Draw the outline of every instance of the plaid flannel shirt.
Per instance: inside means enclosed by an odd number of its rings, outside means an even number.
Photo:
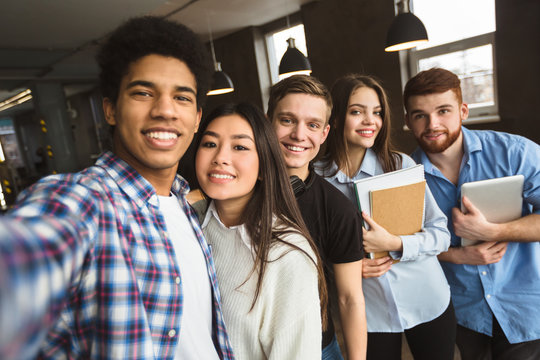
[[[152,186],[132,168],[112,153],[105,153],[94,165],[76,174],[54,175],[43,179],[22,194],[15,209],[7,216],[0,218],[0,359],[35,357],[53,359],[173,359],[182,330],[180,326],[183,300],[181,270],[166,230],[164,219],[157,206],[157,196]],[[222,317],[220,299],[212,257],[199,225],[184,196],[189,190],[187,183],[177,175],[171,190],[178,198],[191,223],[205,257],[213,294],[213,340],[221,359],[234,359]]]

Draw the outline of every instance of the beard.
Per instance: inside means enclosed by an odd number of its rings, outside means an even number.
[[[417,140],[421,149],[428,153],[440,153],[444,151],[452,145],[459,137],[461,133],[461,127],[458,127],[458,129],[451,133],[449,133],[448,130],[441,132],[447,135],[446,139],[441,142],[429,142],[424,139],[424,135],[431,133],[431,131],[425,131]]]

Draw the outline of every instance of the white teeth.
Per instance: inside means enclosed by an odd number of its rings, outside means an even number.
[[[372,130],[361,130],[359,131],[358,132],[358,133],[363,134],[372,134],[375,132]]]
[[[146,134],[146,136],[147,136],[154,139],[165,140],[169,140],[178,138],[178,135],[170,132],[151,132]]]
[[[222,174],[210,174],[209,176],[214,178],[221,179],[234,179],[234,177],[230,175]]]
[[[286,148],[292,151],[304,151],[305,149],[304,147],[300,147],[296,146],[287,145]]]

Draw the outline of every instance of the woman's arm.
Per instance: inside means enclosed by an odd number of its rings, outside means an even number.
[[[403,244],[403,250],[401,254],[391,253],[392,257],[401,256],[400,261],[413,261],[422,256],[435,256],[447,250],[450,245],[450,233],[447,226],[447,218],[439,208],[429,188],[426,183],[424,212],[425,216],[422,231],[414,234],[401,236]]]
[[[365,303],[362,288],[362,264],[363,260],[352,262],[333,265],[335,277],[341,321],[348,358],[349,360],[366,358],[367,342],[367,327],[365,311]]]
[[[364,231],[363,235],[364,239],[364,247],[367,252],[372,252],[389,251],[392,257],[404,261],[412,261],[416,259],[420,256],[434,256],[447,250],[450,244],[450,234],[447,228],[447,220],[445,216],[438,207],[428,187],[426,187],[425,197],[425,218],[422,231],[411,235],[405,235],[397,236],[389,233],[366,214],[362,213],[365,220],[371,228]]]

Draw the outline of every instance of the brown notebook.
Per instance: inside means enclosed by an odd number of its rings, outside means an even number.
[[[420,231],[422,227],[424,206],[425,185],[425,181],[420,182],[407,185],[372,191],[370,193],[371,217],[380,225],[393,235],[410,235]],[[388,255],[388,252],[380,252],[374,254],[373,258],[379,258]]]

